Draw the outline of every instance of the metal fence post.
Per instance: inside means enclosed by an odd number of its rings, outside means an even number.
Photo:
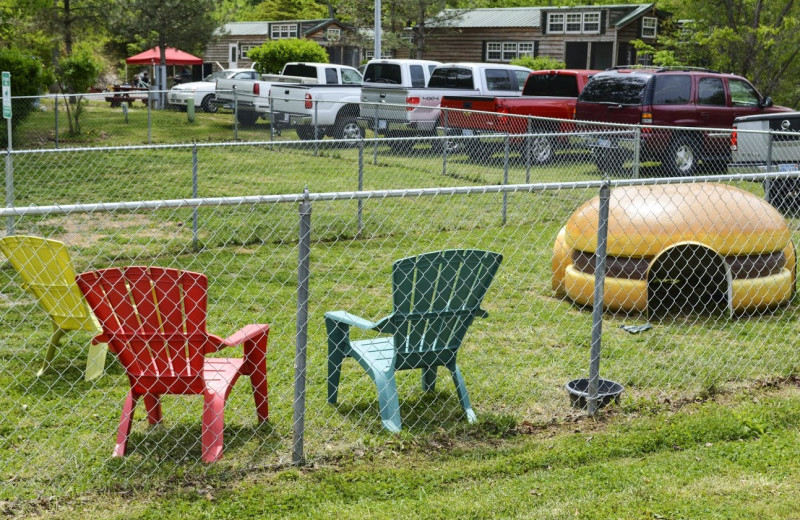
[[[198,149],[195,142],[192,149],[192,198],[197,200],[199,191],[198,188]],[[198,229],[198,207],[194,206],[192,214],[192,244],[194,252],[199,250]]]
[[[318,156],[319,143],[317,142],[319,137],[318,126],[318,99],[313,99],[314,114],[313,129],[314,135],[313,133],[314,151],[314,156]]]
[[[448,130],[448,110],[444,108],[443,113],[443,125],[445,138],[443,146],[443,156],[442,171],[442,175],[446,175],[447,171],[447,163],[449,143]]]
[[[379,128],[379,122],[378,111],[379,105],[375,103],[375,111],[373,131],[374,142],[373,159],[373,165],[377,165],[378,150]]]
[[[236,86],[234,84],[232,88],[233,92],[234,114],[234,140],[238,142],[238,98]]]
[[[588,413],[593,416],[598,408],[599,375],[602,335],[602,325],[604,290],[604,280],[606,272],[606,255],[610,196],[610,186],[607,180],[601,187],[599,195],[599,209],[597,245],[595,255],[595,280],[591,340],[591,346],[588,389]]]
[[[147,103],[148,125],[148,144],[152,144],[152,111],[151,104],[152,106],[151,92],[149,89],[147,92]]]
[[[641,138],[641,134],[642,130],[641,126],[637,126],[635,130],[634,141],[633,168],[632,177],[637,180],[640,176]]]
[[[59,126],[58,103],[58,96],[56,93],[54,100],[54,106],[55,128],[55,137],[54,135],[55,148],[58,149],[59,147]]]
[[[364,153],[364,140],[359,140],[358,167],[358,184],[357,191],[363,191],[363,185],[364,163],[363,159]],[[357,202],[358,206],[357,213],[358,229],[357,233],[360,237],[363,229],[363,200],[359,198]]]
[[[271,94],[271,89],[268,93],[268,100],[270,115],[270,120],[269,124],[270,132],[270,141],[274,141],[274,113],[273,100]]]
[[[311,205],[307,187],[304,191],[304,200],[299,207],[298,281],[297,304],[295,368],[293,420],[292,462],[296,465],[304,463],[304,429],[306,382],[306,355],[307,341],[310,263]]]
[[[525,180],[526,184],[530,184],[531,157],[531,151],[532,146],[531,139],[531,135],[533,131],[532,126],[532,121],[529,117],[527,120],[527,134],[525,138],[525,157],[526,171]]]
[[[8,137],[7,148],[7,152],[5,160],[5,173],[6,195],[6,208],[14,208],[14,188],[13,169],[12,146],[12,119],[6,119]],[[14,235],[15,221],[13,216],[8,216],[6,221],[7,235]]]
[[[510,144],[509,134],[506,134],[506,137],[504,145],[504,162],[503,185],[507,185],[509,181],[509,166]],[[502,225],[506,226],[507,220],[508,193],[503,191],[502,218]]]

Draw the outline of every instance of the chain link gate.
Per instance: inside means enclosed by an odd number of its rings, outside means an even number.
[[[560,230],[608,182],[612,195],[620,189],[700,186],[709,181],[755,195],[739,207],[761,214],[762,182],[795,178],[793,171],[686,178],[658,178],[660,164],[642,163],[638,180],[630,158],[601,182],[594,150],[580,140],[597,137],[580,127],[546,164],[525,163],[525,139],[538,136],[535,120],[517,149],[502,135],[500,152],[472,159],[462,150],[482,137],[445,135],[433,138],[381,138],[345,143],[331,140],[178,145],[13,152],[14,205],[2,214],[14,219],[14,232],[65,241],[77,271],[128,265],[179,267],[209,276],[209,331],[224,334],[250,322],[271,324],[267,356],[271,411],[269,424],[257,426],[247,381],[235,386],[226,408],[225,457],[210,467],[200,463],[200,402],[178,397],[164,399],[164,425],[149,429],[142,413],[135,423],[129,456],[110,460],[119,409],[128,386],[124,370],[110,353],[103,378],[88,382],[82,378],[90,332],[72,333],[63,340],[50,371],[36,378],[49,328],[46,316],[7,263],[2,266],[0,398],[8,405],[0,413],[1,473],[7,483],[2,499],[74,494],[115,487],[126,488],[302,461],[392,441],[382,428],[374,383],[352,359],[344,364],[337,406],[326,403],[326,312],[342,308],[375,320],[391,311],[391,268],[395,260],[427,251],[472,248],[500,252],[505,258],[483,303],[490,316],[472,324],[458,358],[480,424],[469,427],[453,386],[443,379],[433,393],[422,392],[418,372],[397,375],[403,429],[414,435],[466,431],[509,418],[516,422],[546,423],[573,414],[564,384],[589,374],[592,325],[592,308],[554,289],[554,250]],[[628,410],[649,409],[746,384],[796,374],[800,357],[790,340],[796,332],[796,305],[791,301],[753,312],[688,312],[658,319],[641,310],[610,309],[604,312],[599,374],[626,387],[621,404]],[[687,248],[679,259],[725,267],[701,248]],[[784,243],[780,255],[748,260],[788,269],[792,256]],[[639,202],[625,191],[610,200],[609,214]],[[569,256],[578,273],[591,271],[591,262],[576,249]],[[597,228],[577,228],[573,243],[592,243]],[[787,231],[775,234],[797,239],[795,215],[786,211]],[[706,198],[692,210],[702,217],[716,207]],[[652,329],[634,335],[620,327],[651,325]],[[620,269],[619,254],[610,250],[609,270]],[[410,141],[408,150],[387,149],[389,144]],[[307,259],[307,290],[303,288],[302,260]],[[433,141],[453,143],[434,150]],[[685,214],[663,219],[688,220]],[[748,271],[734,258],[739,273]]]

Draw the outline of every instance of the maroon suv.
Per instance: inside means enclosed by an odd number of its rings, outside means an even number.
[[[730,157],[729,136],[735,118],[755,114],[789,111],[786,107],[774,106],[770,97],[764,97],[745,79],[739,76],[700,69],[644,69],[617,68],[607,70],[592,77],[578,98],[575,111],[575,120],[615,123],[627,125],[643,125],[640,137],[640,162],[659,161],[671,175],[693,175],[701,163],[716,169],[724,169]],[[625,161],[632,159],[637,136],[629,127],[587,127],[587,131],[602,130],[588,140],[598,167],[603,171],[618,172]],[[684,127],[684,131],[656,127]],[[712,129],[708,131],[691,131],[692,128]]]

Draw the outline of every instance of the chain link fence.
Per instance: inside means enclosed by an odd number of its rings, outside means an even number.
[[[729,172],[711,176],[677,177],[664,156],[644,152],[644,128],[530,119],[521,134],[470,134],[451,129],[437,135],[313,141],[284,140],[14,151],[6,154],[6,234],[39,236],[64,242],[76,272],[134,265],[190,270],[208,275],[208,330],[223,337],[249,323],[270,323],[267,357],[270,421],[258,425],[246,376],[233,388],[225,408],[224,458],[211,466],[201,463],[201,398],[164,395],[162,424],[149,427],[143,405],[133,424],[126,458],[111,458],[122,405],[131,385],[116,355],[108,354],[102,377],[88,381],[83,377],[92,331],[66,333],[48,369],[38,376],[53,329],[41,304],[8,261],[0,266],[1,317],[4,333],[0,337],[0,472],[2,501],[145,486],[321,458],[397,442],[383,427],[375,382],[354,359],[344,359],[336,404],[328,403],[328,336],[324,314],[342,309],[372,322],[392,313],[392,267],[397,260],[431,251],[472,248],[499,253],[504,258],[482,304],[489,316],[472,322],[457,358],[478,422],[471,425],[445,368],[433,391],[423,391],[420,370],[398,371],[396,378],[402,437],[497,428],[502,424],[541,425],[575,414],[565,385],[576,380],[617,382],[624,387],[619,405],[625,410],[660,410],[666,405],[797,373],[800,357],[793,340],[797,332],[794,246],[799,235],[794,207],[784,206],[780,214],[763,199],[775,182],[795,182],[800,153],[768,161],[725,159]],[[605,158],[623,149],[623,138],[640,145],[604,170]],[[544,137],[558,143],[544,162],[533,152]],[[715,164],[698,144],[698,173]],[[681,134],[702,143],[704,130],[681,129]],[[375,333],[353,330],[353,340],[376,338]],[[739,131],[739,152],[751,146]],[[241,358],[241,346],[220,354]],[[596,301],[595,281],[606,280]]]

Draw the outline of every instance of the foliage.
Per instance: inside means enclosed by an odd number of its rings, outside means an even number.
[[[661,66],[677,66],[682,64],[675,55],[675,53],[671,50],[664,49],[658,50],[653,46],[648,44],[641,40],[637,39],[630,42],[636,50],[639,57],[647,57],[646,63]]]
[[[11,93],[13,97],[22,96],[34,96],[41,93],[52,80],[52,75],[37,58],[28,55],[16,48],[0,48],[0,71],[8,71],[11,75]],[[13,99],[12,104],[12,128],[17,128],[33,111],[37,101],[34,97],[26,99]],[[7,145],[7,132],[3,131],[0,137],[0,144],[4,149]]]
[[[328,55],[324,48],[312,40],[298,39],[282,39],[269,41],[258,47],[250,50],[248,56],[253,60],[255,69],[260,73],[280,73],[284,65],[289,62],[295,61],[329,63]]]
[[[313,0],[266,0],[254,6],[243,15],[242,19],[246,21],[281,20],[297,20],[320,19],[328,17],[328,11],[327,7]]]
[[[513,65],[527,67],[533,70],[545,70],[564,69],[566,65],[564,62],[545,56],[539,56],[535,57],[529,56],[522,56],[522,57],[514,59],[510,62]]]
[[[102,70],[100,63],[88,49],[80,48],[70,55],[60,60],[57,75],[58,84],[62,93],[86,93],[95,83]],[[80,94],[66,103],[70,135],[77,135],[81,134],[80,117],[83,111],[84,96]]]

